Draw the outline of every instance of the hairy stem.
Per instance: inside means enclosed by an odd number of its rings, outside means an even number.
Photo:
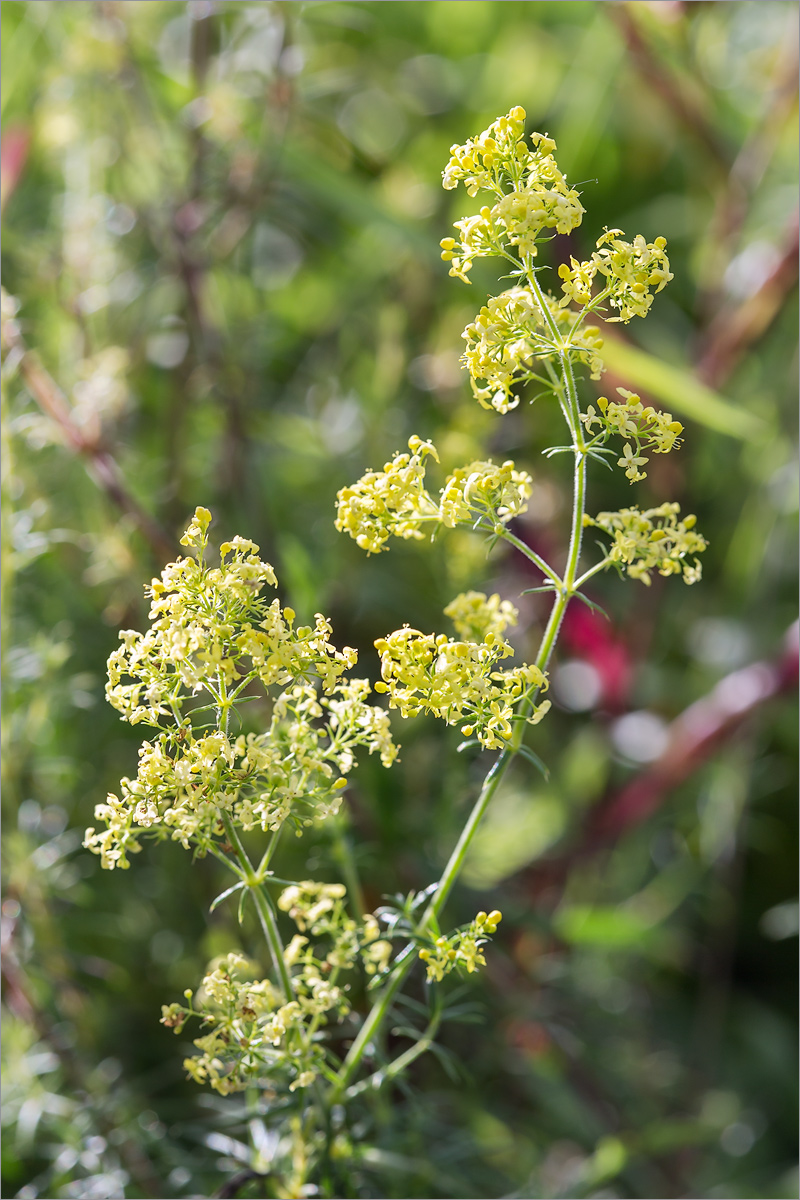
[[[586,475],[587,455],[576,444],[575,452],[573,517],[567,563],[563,579],[567,600],[576,591],[575,583],[580,556],[583,532],[583,520],[585,512]]]
[[[573,421],[573,444],[576,453],[585,451],[585,443],[582,425],[580,418],[580,410],[577,396],[577,392],[572,363],[572,357],[568,351],[562,351],[560,356],[562,375]]]
[[[607,556],[585,572],[575,581],[573,589],[575,592],[579,591],[588,580],[596,574],[608,567],[612,560],[610,556]]]
[[[554,570],[538,555],[528,546],[513,534],[503,525],[500,531],[500,536],[539,568],[545,576],[551,580],[557,589],[562,587],[562,580]]]

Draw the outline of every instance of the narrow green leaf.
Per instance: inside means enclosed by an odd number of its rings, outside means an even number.
[[[474,746],[480,746],[480,741],[476,738],[471,738],[460,743],[457,748],[457,753],[461,753],[467,749]]]
[[[435,1042],[431,1042],[429,1048],[430,1051],[438,1060],[443,1069],[451,1081],[455,1084],[460,1083],[460,1077],[458,1060],[452,1052]]]
[[[427,1020],[430,1012],[430,1005],[422,1003],[411,997],[407,996],[399,992],[394,1004],[400,1008],[407,1008],[419,1016]]]
[[[598,604],[592,601],[580,591],[573,593],[574,597],[580,600],[591,609],[600,613],[610,622],[611,619],[608,613]]]
[[[213,912],[220,903],[228,897],[245,886],[244,882],[240,881],[219,894],[212,902],[208,911]]]
[[[532,764],[542,775],[545,780],[549,782],[550,774],[549,769],[537,755],[528,747],[523,744],[518,747],[518,753]]]

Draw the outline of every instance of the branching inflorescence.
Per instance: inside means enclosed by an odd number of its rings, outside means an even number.
[[[157,735],[140,746],[137,778],[121,780],[121,796],[111,794],[95,815],[107,825],[104,832],[87,831],[86,846],[100,854],[104,867],[129,867],[129,854],[139,850],[143,831],[159,839],[172,838],[205,854],[226,838],[225,819],[242,829],[278,833],[285,822],[299,828],[336,813],[356,749],[363,746],[389,766],[397,755],[385,711],[366,702],[371,690],[367,680],[343,678],[358,657],[353,649],[337,650],[330,641],[331,624],[319,613],[313,626],[296,626],[294,610],[261,597],[263,585],[278,586],[273,568],[258,557],[258,546],[240,537],[222,544],[218,568],[205,563],[210,512],[199,508],[182,541],[197,553],[169,565],[149,587],[151,628],[144,634],[128,629],[120,634],[122,645],[109,656],[107,698],[127,722],[155,727]],[[230,717],[259,691],[272,699],[270,726],[262,733],[233,733]]]
[[[256,1085],[276,1099],[275,1121],[289,1123],[282,1159],[271,1164],[278,1195],[302,1196],[321,1179],[317,1164],[347,1159],[346,1142],[333,1149],[332,1107],[390,1081],[431,1045],[443,1011],[435,989],[454,968],[473,973],[502,914],[480,912],[468,926],[443,934],[438,921],[484,813],[515,754],[536,758],[523,744],[524,732],[547,714],[547,669],[565,610],[592,576],[612,565],[648,585],[653,571],[696,582],[705,541],[674,503],[586,515],[587,461],[618,456],[607,444],[613,436],[623,440],[618,462],[631,482],[642,480],[648,453],[665,454],[680,446],[681,424],[621,388],[621,403],[601,398],[582,410],[576,386],[576,367],[601,378],[603,341],[591,315],[622,322],[647,315],[655,296],[671,279],[664,238],[627,240],[618,229],[603,231],[590,258],[560,266],[561,296],[544,293],[536,263],[541,242],[578,228],[586,210],[555,161],[555,141],[539,132],[524,138],[525,111],[516,107],[473,140],[452,148],[443,187],[488,193],[489,202],[455,224],[457,235],[440,243],[451,274],[467,283],[476,257],[501,258],[516,283],[485,303],[465,331],[464,362],[478,403],[502,415],[518,405],[525,385],[556,399],[568,429],[568,450],[574,459],[573,510],[565,566],[558,572],[510,529],[532,496],[532,478],[512,462],[471,461],[428,486],[427,469],[440,458],[434,445],[415,434],[404,451],[338,493],[336,525],[369,555],[385,552],[394,537],[419,540],[462,525],[485,533],[490,546],[506,541],[539,569],[553,606],[533,663],[505,665],[515,652],[503,634],[519,616],[511,601],[469,590],[446,605],[457,637],[404,627],[377,640],[382,680],[374,686],[404,718],[427,713],[455,726],[486,750],[499,751],[438,884],[374,915],[364,912],[353,861],[341,882],[279,880],[269,868],[284,826],[298,833],[327,824],[342,850],[339,809],[359,749],[391,765],[397,755],[386,710],[369,702],[370,682],[349,677],[357,652],[333,646],[331,624],[319,613],[313,626],[298,625],[293,610],[261,595],[278,580],[253,543],[238,537],[221,545],[219,566],[207,563],[209,512],[199,507],[182,541],[194,554],[169,565],[151,587],[150,629],[144,634],[126,630],[109,660],[108,699],[125,720],[156,731],[140,748],[138,773],[95,810],[103,830],[88,829],[85,842],[107,868],[126,867],[146,835],[218,857],[236,879],[214,902],[252,899],[273,964],[269,978],[237,950],[211,964],[198,992],[163,1008],[163,1023],[179,1032],[191,1017],[204,1022],[186,1071],[224,1093]],[[358,1082],[366,1054],[382,1056],[382,1033],[397,994],[418,960],[425,964],[430,996],[428,1026],[413,1035],[412,1047]],[[605,556],[580,573],[582,532],[590,525],[611,541]],[[366,1017],[357,1018],[353,1000],[358,980],[379,992]],[[346,1053],[338,1054],[329,1031],[343,1021],[350,1030]],[[263,840],[257,865],[250,859],[242,835]],[[279,922],[289,920],[296,930],[284,946]],[[243,727],[247,712],[263,712],[256,729]]]

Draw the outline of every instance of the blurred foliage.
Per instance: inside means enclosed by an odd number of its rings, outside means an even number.
[[[670,405],[687,427],[681,454],[652,461],[638,504],[678,498],[710,539],[702,583],[692,590],[595,578],[591,594],[610,613],[571,612],[559,647],[552,693],[558,705],[535,737],[550,780],[519,761],[489,814],[451,907],[458,921],[496,905],[506,914],[483,982],[468,989],[481,1026],[446,1026],[441,1056],[418,1059],[405,1087],[376,1100],[353,1193],[376,1196],[791,1196],[796,1194],[794,1004],[796,733],[784,636],[795,615],[797,6],[788,0],[699,3],[225,2],[3,2],[4,286],[19,299],[18,330],[67,398],[54,408],[21,346],[4,363],[4,983],[4,1195],[24,1197],[208,1196],[270,1146],[257,1096],[217,1098],[182,1079],[180,1044],[158,1022],[159,1006],[195,983],[210,956],[252,939],[224,906],[208,914],[219,873],[171,845],[146,849],[127,876],[107,875],[79,843],[94,806],[134,766],[137,738],[102,701],[104,664],[120,625],[143,628],[142,582],[156,572],[196,503],[211,507],[220,538],[238,532],[259,542],[301,618],[330,613],[337,643],[359,646],[363,673],[378,675],[372,640],[406,621],[423,630],[442,628],[441,609],[461,586],[486,586],[511,598],[535,582],[524,563],[462,535],[368,559],[332,529],[334,492],[419,433],[443,446],[447,467],[488,452],[513,457],[537,477],[525,534],[557,561],[570,509],[563,459],[538,467],[559,420],[541,404],[501,418],[477,409],[458,365],[461,333],[495,280],[490,263],[477,262],[470,291],[446,275],[437,247],[463,202],[438,188],[448,150],[515,103],[558,141],[560,160],[589,212],[577,234],[552,243],[552,264],[589,249],[604,224],[667,239],[675,278],[646,323],[610,331],[606,393],[619,382]],[[397,728],[403,760],[390,774],[366,762],[348,796],[368,902],[436,878],[483,769],[455,753],[458,735],[421,718]],[[646,786],[668,745],[669,722],[709,693],[727,704],[731,721],[668,787]],[[594,469],[591,510],[630,503],[626,481]],[[772,694],[760,704],[747,663],[782,662]],[[528,596],[516,639],[531,644],[545,609]],[[298,871],[330,850],[305,841],[294,848]],[[640,808],[613,803],[638,778]],[[265,1194],[243,1178],[239,1195]]]

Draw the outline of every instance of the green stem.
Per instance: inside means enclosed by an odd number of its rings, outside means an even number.
[[[570,418],[567,421],[576,448],[584,449],[576,387],[572,367],[571,357],[568,351],[561,349],[559,356]],[[538,280],[530,256],[525,256],[524,262],[527,278],[535,295],[544,321],[549,325],[555,344],[564,348],[564,339],[558,329]]]
[[[569,600],[569,595],[563,585],[555,598],[540,645],[535,664],[541,671],[546,671]],[[521,720],[516,723],[510,744],[510,752],[515,755],[522,742],[527,722]],[[532,707],[538,693],[534,692],[523,700],[518,711],[518,716],[527,717]]]
[[[576,591],[575,582],[581,550],[585,509],[586,474],[587,454],[575,446],[574,497],[573,516],[569,549],[566,568],[563,577],[564,587],[567,599]]]
[[[351,909],[355,917],[360,921],[368,911],[366,906],[351,844],[345,829],[345,819],[340,813],[334,820],[334,840],[333,847],[334,855],[342,870],[348,891]]]
[[[515,753],[513,749],[507,748],[500,754],[487,775],[480,793],[440,879],[438,886],[418,927],[418,932],[423,934],[429,925],[438,915],[444,905],[461,870],[470,844],[486,810],[498,787]]]
[[[256,872],[257,878],[262,879],[265,874],[276,849],[284,826],[282,824],[274,831],[260,862]]]
[[[245,875],[241,868],[211,842],[208,846],[208,850],[243,882],[247,882]]]
[[[536,275],[536,271],[532,263],[531,255],[524,255],[524,268],[530,285],[536,297],[545,324],[549,327],[554,343],[558,346],[563,344],[562,336],[547,304]]]
[[[284,959],[283,948],[271,899],[263,889],[240,838],[237,830],[229,813],[223,811],[221,815],[227,838],[237,857],[244,873],[244,879],[253,896],[259,919],[272,960],[279,977],[287,1000],[294,999],[294,991],[290,975]]]
[[[549,578],[557,588],[561,588],[563,584],[561,579],[555,571],[538,555],[504,526],[499,530],[500,536],[539,568],[545,576]]]
[[[227,839],[235,854],[244,872],[245,881],[249,884],[255,881],[255,874],[251,863],[229,811],[221,810],[221,816]]]
[[[567,401],[565,415],[572,437],[575,462],[573,489],[573,509],[569,547],[563,579],[558,579],[557,591],[535,664],[545,671],[555,645],[566,608],[576,589],[575,581],[580,556],[585,506],[586,468],[587,459],[580,424],[576,389],[569,352],[561,352],[563,386]],[[416,930],[417,935],[424,934],[430,925],[435,923],[460,873],[470,845],[485,813],[521,742],[525,724],[520,721],[508,746],[499,756],[488,773],[480,793],[441,877],[433,897]],[[397,961],[394,974],[377,999],[349,1051],[339,1073],[339,1083],[334,1092],[334,1100],[339,1097],[354,1075],[369,1044],[379,1031],[395,997],[417,959],[410,944]],[[528,277],[542,309],[543,318],[551,325],[555,325],[532,269]],[[528,696],[520,706],[521,715],[527,715],[536,696]],[[541,570],[547,564],[537,563]]]
[[[562,621],[570,599],[578,588],[575,578],[580,557],[585,506],[586,470],[587,456],[580,447],[573,431],[573,449],[575,453],[575,468],[573,486],[573,511],[566,567],[555,598],[535,663],[542,671],[546,670],[559,633]],[[525,722],[521,721],[517,723],[511,743],[513,753],[519,749],[525,729]],[[535,694],[526,698],[520,706],[520,715],[526,716],[535,700]],[[565,383],[568,393],[570,385],[574,388],[570,365],[569,377],[565,368]]]
[[[582,587],[589,579],[600,571],[606,568],[611,563],[611,558],[608,556],[588,570],[575,581],[573,588],[575,592],[579,591]]]
[[[596,311],[600,305],[610,293],[611,289],[607,287],[595,296],[588,305],[585,306],[578,315],[576,320],[569,330],[569,338],[570,342],[587,316]]]
[[[572,416],[572,422],[573,442],[576,453],[585,451],[585,442],[582,424],[580,420],[580,410],[577,397],[577,390],[572,365],[571,355],[566,351],[562,351],[560,355],[561,368],[568,402]]]
[[[470,843],[491,800],[515,752],[510,748],[502,752],[489,771],[477,800],[443,873],[431,902],[417,928],[417,933],[422,934],[436,917],[446,901],[462,867]],[[396,995],[416,961],[413,946],[408,946],[404,958],[398,960],[393,977],[379,995],[351,1047],[340,1071],[340,1082],[333,1100],[346,1088],[356,1071],[369,1043],[378,1032]]]
[[[260,923],[287,1000],[290,1001],[296,998],[290,974],[286,965],[283,950],[283,946],[277,924],[276,915],[271,899],[262,889],[259,885],[251,885],[251,889],[258,913]]]
[[[576,433],[573,427],[573,420],[572,413],[565,398],[565,390],[563,382],[558,379],[557,373],[549,362],[545,362],[545,365],[551,378],[552,385],[567,426],[574,443],[576,437]]]
[[[228,702],[231,706],[245,688],[258,677],[258,672],[254,670],[249,673],[228,697]]]
[[[339,1082],[331,1098],[331,1104],[335,1103],[354,1075],[369,1044],[380,1028],[397,993],[416,960],[412,946],[408,946],[405,952],[406,957],[398,960],[393,977],[381,992],[364,1022],[345,1059],[339,1074]]]
[[[381,1069],[348,1090],[347,1099],[351,1099],[372,1087],[380,1087],[385,1081],[393,1078],[404,1070],[417,1058],[430,1049],[441,1022],[441,1010],[437,1010],[423,1033],[411,1047],[400,1055],[386,1067]]]
[[[500,754],[487,775],[480,793],[441,877],[435,893],[417,929],[417,933],[423,934],[432,921],[436,920],[459,875],[470,844],[493,797],[520,744],[524,723],[520,722],[517,726],[512,744]],[[412,947],[408,947],[405,958],[397,964],[394,975],[378,997],[350,1049],[340,1072],[340,1083],[336,1093],[337,1097],[351,1080],[369,1044],[380,1028],[398,991],[404,982],[416,960]],[[568,600],[562,588],[554,604],[537,658],[537,665],[544,669],[549,659]]]

